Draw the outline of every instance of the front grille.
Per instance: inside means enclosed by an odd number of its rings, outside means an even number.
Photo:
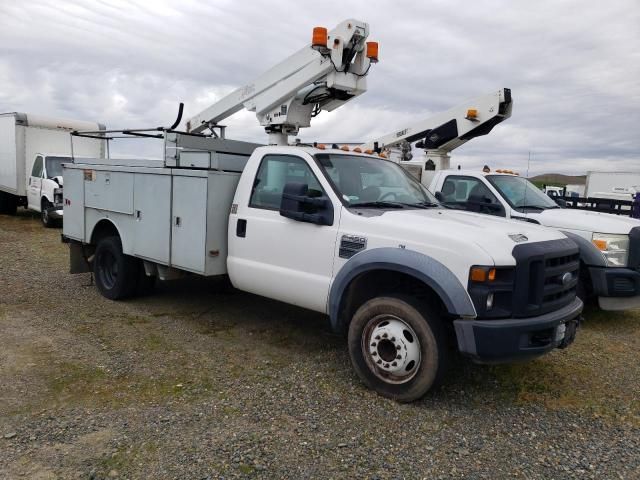
[[[579,254],[577,246],[569,239],[551,241],[517,245],[513,250],[513,254],[516,259],[516,270],[514,290],[513,315],[517,317],[538,316],[556,310],[570,303],[575,297],[579,274]]]

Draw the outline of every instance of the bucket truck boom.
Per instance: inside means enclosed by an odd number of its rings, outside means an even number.
[[[432,176],[431,171],[449,168],[450,152],[473,138],[487,134],[497,125],[511,116],[513,102],[510,89],[504,88],[495,92],[476,98],[444,112],[439,113],[427,119],[371,141],[361,146],[361,150],[370,150],[383,151],[391,158],[399,162],[421,180],[424,185],[428,187]],[[425,150],[426,158],[412,161],[411,145],[414,141],[417,147]]]
[[[255,112],[258,119],[269,135],[269,144],[284,145],[288,144],[288,136],[297,134],[300,128],[309,127],[311,118],[315,116],[322,110],[331,111],[366,91],[366,78],[371,64],[378,61],[378,43],[366,42],[369,32],[369,24],[349,18],[329,32],[324,28],[316,27],[313,32],[312,43],[270,69],[253,81],[234,91],[188,121],[186,130],[197,133],[216,128],[219,122],[244,108]]]

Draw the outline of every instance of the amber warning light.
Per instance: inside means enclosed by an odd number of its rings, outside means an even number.
[[[314,27],[312,35],[312,48],[319,50],[323,50],[327,48],[327,39],[328,33],[326,27]]]
[[[370,61],[374,63],[378,62],[378,55],[379,49],[378,42],[366,42],[366,55],[370,60]]]

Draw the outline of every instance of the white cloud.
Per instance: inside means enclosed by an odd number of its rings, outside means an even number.
[[[370,22],[371,38],[381,42],[381,59],[369,76],[369,91],[337,111],[320,115],[301,136],[304,140],[339,141],[366,140],[401,127],[470,98],[503,87],[513,88],[514,116],[487,136],[475,139],[454,152],[453,161],[472,168],[486,164],[523,170],[531,151],[531,173],[550,171],[578,173],[593,169],[640,169],[640,49],[640,5],[637,0],[599,1],[448,1],[418,2],[344,1],[328,0],[320,4],[274,0],[268,2],[219,0],[214,2],[180,1],[33,1],[25,2],[0,1],[0,111],[21,111],[101,121],[111,127],[146,127],[172,123],[179,101],[185,102],[187,118],[307,44],[313,25],[332,26],[349,16]],[[251,112],[241,112],[226,121],[229,137],[262,142],[267,138]]]

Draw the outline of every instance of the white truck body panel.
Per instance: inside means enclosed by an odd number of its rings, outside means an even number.
[[[20,181],[25,179],[25,175],[24,170],[25,168],[24,155],[18,156],[18,151],[25,149],[18,142],[24,139],[19,138],[16,132],[16,124],[15,117],[6,115],[0,115],[0,190],[17,195],[26,196],[26,181]]]
[[[607,198],[631,200],[631,195],[627,194],[627,198],[612,195],[614,194],[625,193],[625,189],[635,188],[640,191],[640,171],[630,172],[605,172],[589,171],[587,175],[585,190],[585,197]]]

